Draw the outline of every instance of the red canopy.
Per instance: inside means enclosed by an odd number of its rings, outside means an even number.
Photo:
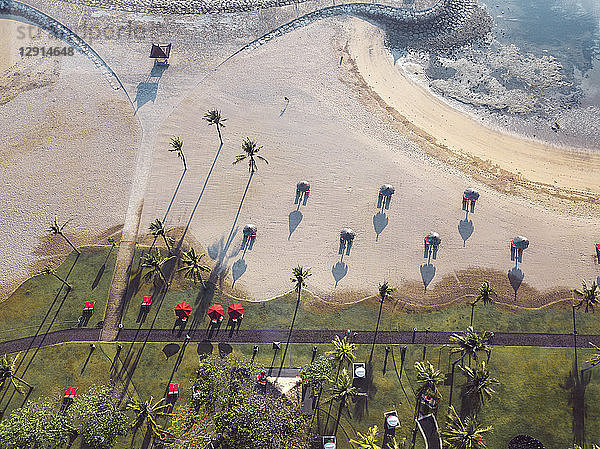
[[[228,313],[231,319],[239,319],[243,314],[243,308],[241,304],[239,303],[234,303],[230,305],[228,309]]]
[[[212,320],[217,320],[221,319],[224,313],[224,309],[222,306],[218,304],[213,304],[215,305],[210,306],[207,313]]]
[[[183,320],[187,319],[190,316],[191,312],[191,305],[185,302],[184,302],[177,304],[175,308],[175,313],[177,317]]]

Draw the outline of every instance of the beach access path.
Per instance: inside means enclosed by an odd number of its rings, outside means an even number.
[[[120,329],[117,338],[117,342],[171,342],[184,341],[189,334],[191,342],[240,343],[268,343],[288,340],[288,330],[243,330],[233,331],[223,328],[209,333],[206,327],[192,331],[174,331],[170,329]],[[21,338],[0,343],[0,354],[8,354],[27,350],[37,346],[44,347],[62,343],[99,342],[101,329],[88,329],[76,328],[51,332],[33,337]],[[495,333],[490,343],[495,346],[569,347],[573,347],[573,334],[526,333]],[[377,333],[376,344],[397,345],[415,344],[422,345],[439,345],[448,343],[452,332],[418,330],[410,331],[381,331]],[[322,330],[301,329],[292,331],[290,343],[321,344],[328,344],[337,336],[346,336],[347,330]],[[600,334],[577,335],[577,347],[589,347],[590,342],[600,346]],[[359,331],[352,341],[357,344],[372,344],[375,331]]]

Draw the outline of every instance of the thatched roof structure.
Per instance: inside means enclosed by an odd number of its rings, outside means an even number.
[[[536,439],[530,436],[526,435],[519,435],[510,440],[508,444],[508,449],[545,449],[542,443]]]
[[[310,190],[310,185],[308,181],[301,181],[297,183],[297,190],[301,192],[305,192]]]
[[[248,224],[244,226],[243,231],[244,236],[248,236],[248,237],[256,235],[257,229],[256,225],[250,224]]]
[[[480,195],[477,191],[471,188],[467,188],[464,192],[464,196],[469,200],[474,201],[478,200]]]
[[[513,238],[513,243],[517,249],[524,249],[528,248],[529,244],[529,240],[525,237],[521,236],[517,236]]]
[[[391,196],[393,193],[394,195],[395,190],[394,186],[386,184],[385,184],[380,187],[380,194],[381,194],[385,196]]]
[[[429,232],[426,237],[426,239],[427,243],[434,246],[438,246],[441,242],[441,239],[438,233],[434,232]]]
[[[341,238],[348,241],[352,241],[355,238],[356,234],[351,228],[343,228],[340,233]]]

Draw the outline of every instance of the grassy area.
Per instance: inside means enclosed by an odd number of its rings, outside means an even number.
[[[79,248],[81,253],[74,265],[76,255],[73,251],[54,272],[64,280],[73,266],[67,280],[73,289],[65,296],[66,288],[58,295],[62,283],[50,274],[42,274],[32,277],[19,286],[7,300],[0,303],[0,341],[4,341],[34,335],[42,321],[46,318],[42,332],[46,331],[51,321],[56,317],[51,330],[76,327],[78,318],[82,313],[84,302],[88,300],[95,300],[95,311],[87,327],[94,326],[103,319],[110,283],[112,279],[116,256],[116,249],[113,250],[107,260],[101,277],[96,280],[110,250],[110,246],[93,246]]]
[[[506,448],[510,438],[520,433],[526,433],[537,437],[550,449],[563,449],[571,443],[573,414],[569,401],[568,378],[572,362],[572,349],[527,348],[495,348],[490,361],[490,368],[501,383],[496,389],[498,393],[482,411],[481,420],[495,427],[486,439],[489,449]],[[77,385],[82,392],[92,384],[106,382],[116,350],[116,344],[99,344],[86,363],[90,350],[89,344],[65,344],[41,349],[25,377],[35,388],[32,398],[41,395],[56,395],[57,401],[66,386]],[[400,413],[401,427],[396,435],[410,437],[413,424],[415,376],[413,364],[423,356],[423,346],[408,346],[402,379],[408,398],[402,392],[390,356],[385,376],[382,371],[385,351],[383,346],[377,346],[374,359],[374,383],[368,402],[368,414],[359,419],[355,411],[353,420],[342,419],[342,428],[351,435],[355,430],[362,431],[375,424],[382,428],[384,412],[394,408]],[[163,395],[179,354],[167,358],[163,352],[165,344],[149,343],[145,347],[131,378],[129,393],[145,399],[149,396],[159,397]],[[593,373],[585,394],[587,409],[586,437],[589,442],[600,440],[600,429],[596,424],[596,417],[600,415],[600,371]],[[180,402],[190,400],[190,380],[198,363],[198,353],[207,346],[193,343],[187,347],[178,370],[173,376],[173,381],[180,382]],[[312,354],[312,345],[291,344],[286,366],[301,366],[309,362]],[[439,352],[439,347],[428,346],[426,357],[437,365],[439,359],[443,373],[448,370],[447,348]],[[253,344],[222,345],[212,344],[214,353],[231,351],[251,357]],[[256,366],[270,366],[274,357],[270,344],[261,344],[255,362]],[[133,365],[142,344],[124,345],[120,355],[129,367]],[[438,418],[441,427],[445,420],[444,413],[448,405],[449,387],[443,386],[442,391],[443,398],[439,409]],[[454,390],[454,406],[460,407],[459,391],[463,379],[457,374]],[[357,359],[365,362],[368,358],[370,347],[364,344],[357,351]],[[127,448],[131,443],[131,436],[127,436],[119,444],[118,448]],[[340,448],[347,448],[344,431],[340,430]],[[398,369],[400,364],[400,348],[395,347],[394,352]],[[590,350],[580,350],[580,360],[585,360],[590,354]],[[329,345],[318,345],[319,354],[329,349]],[[424,448],[421,437],[417,435],[417,448]],[[22,397],[13,400],[10,408],[19,404]],[[281,351],[275,361],[276,367],[280,359]],[[123,366],[119,361],[117,372]]]

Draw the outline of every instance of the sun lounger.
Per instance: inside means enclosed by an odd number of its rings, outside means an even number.
[[[142,302],[142,306],[149,307],[152,303],[152,297],[150,296],[144,296]]]
[[[178,397],[179,383],[170,383],[169,386],[168,392],[168,396],[173,397]]]
[[[95,302],[94,300],[90,300],[85,302],[83,310],[85,314],[86,312],[90,314],[92,313],[94,308]]]
[[[73,401],[75,395],[77,390],[77,387],[67,387],[63,400],[64,403],[67,404]]]

